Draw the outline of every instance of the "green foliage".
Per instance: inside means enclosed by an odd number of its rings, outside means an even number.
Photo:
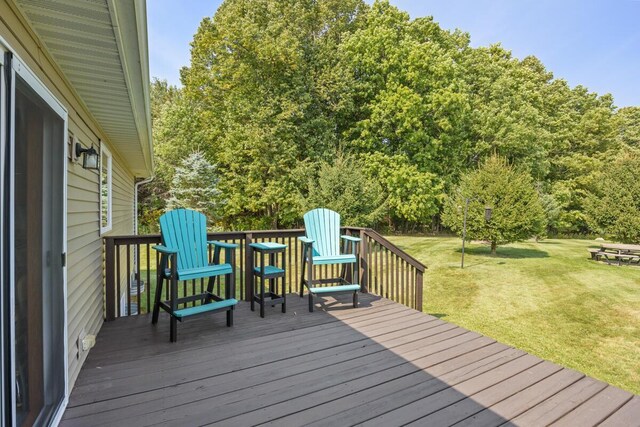
[[[342,223],[357,226],[374,226],[381,220],[384,214],[384,197],[382,189],[378,183],[370,179],[362,170],[362,164],[352,157],[339,154],[332,163],[322,161],[316,174],[309,177],[307,189],[308,194],[305,198],[304,211],[320,207],[328,208],[340,213]]]
[[[640,107],[626,107],[618,110],[615,115],[617,136],[619,143],[632,148],[640,149]]]
[[[219,193],[217,187],[218,181],[216,168],[206,159],[204,154],[200,152],[193,152],[182,160],[181,165],[177,167],[171,183],[170,190],[171,196],[167,204],[167,209],[171,209],[184,208],[196,210],[206,215],[208,220],[209,226],[213,224],[217,217],[217,211],[220,204]]]
[[[483,157],[496,153],[528,170],[537,180],[544,177],[549,167],[547,152],[551,145],[549,133],[545,126],[544,102],[541,92],[552,77],[535,57],[528,57],[521,61],[511,57],[511,53],[497,44],[488,48],[480,48],[470,51],[465,60],[469,71],[465,76],[471,92],[470,137],[474,144],[472,151],[475,157]]]
[[[187,96],[196,103],[195,114],[206,118],[208,131],[206,136],[214,152],[221,176],[220,189],[227,201],[224,210],[224,220],[231,226],[287,226],[299,219],[299,207],[294,196],[298,185],[293,172],[301,161],[309,158],[315,161],[325,158],[337,148],[339,116],[350,103],[342,94],[346,84],[339,70],[334,67],[336,60],[333,54],[341,37],[357,24],[359,12],[365,5],[359,0],[344,1],[328,0],[313,2],[262,0],[236,0],[223,3],[213,19],[205,18],[193,39],[191,66],[182,70],[182,79]]]
[[[537,191],[529,175],[514,168],[503,157],[491,156],[478,169],[463,176],[459,186],[447,199],[442,219],[444,224],[462,236],[464,210],[468,199],[468,209],[466,226],[468,239],[485,240],[491,242],[493,253],[497,245],[523,240],[543,233],[546,225],[546,217]],[[485,207],[493,208],[490,221],[485,220]]]
[[[470,106],[463,76],[464,71],[461,61],[469,37],[459,32],[450,33],[442,29],[430,18],[410,19],[408,14],[400,11],[385,1],[375,1],[369,13],[364,16],[362,26],[346,38],[340,48],[341,62],[353,76],[352,90],[355,106],[352,126],[344,135],[361,152],[379,151],[385,154],[406,156],[420,171],[435,173],[448,182],[459,172],[465,157],[467,114]]]
[[[201,151],[217,168],[219,198],[226,201],[219,208],[218,226],[225,228],[276,228],[300,225],[309,177],[318,177],[319,164],[334,164],[336,151],[361,160],[364,173],[384,190],[381,208],[390,229],[414,230],[438,223],[443,212],[442,193],[452,193],[464,175],[495,154],[529,175],[537,183],[551,233],[585,234],[590,231],[585,202],[597,188],[601,169],[612,161],[623,147],[640,147],[640,107],[615,108],[611,95],[600,96],[581,86],[572,88],[563,80],[554,77],[535,56],[518,59],[500,45],[471,48],[468,33],[443,30],[431,17],[414,19],[386,1],[374,1],[371,7],[361,0],[225,0],[212,18],[204,18],[191,43],[191,63],[181,71],[182,89],[177,89],[162,81],[153,81],[151,91],[156,179],[143,187],[141,227],[154,231],[158,211],[165,209],[169,187],[181,162],[194,151]]]
[[[560,227],[559,222],[561,211],[560,204],[553,195],[539,190],[539,194],[540,202],[542,206],[546,218],[547,230],[553,233],[557,233]],[[543,232],[542,235],[538,235],[537,237],[543,237],[546,233]]]
[[[423,224],[429,223],[434,215],[438,213],[439,207],[442,197],[442,185],[434,174],[426,172],[420,172],[416,166],[412,164],[406,156],[398,155],[391,156],[377,152],[363,156],[364,172],[370,180],[376,181],[382,189],[385,196],[384,205],[387,211],[388,223]]]
[[[615,161],[605,166],[599,176],[598,183],[593,192],[589,196],[587,200],[586,218],[591,228],[597,232],[602,233],[615,240],[627,243],[640,243],[640,181],[637,176],[640,169],[640,151],[629,149],[621,153]]]

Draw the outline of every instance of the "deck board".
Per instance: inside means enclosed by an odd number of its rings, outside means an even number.
[[[74,387],[61,426],[108,425],[211,425],[240,426],[264,424],[281,425],[450,425],[476,425],[495,426],[508,422],[519,425],[537,425],[548,423],[570,424],[600,421],[611,424],[638,420],[638,397],[464,329],[380,297],[362,294],[359,309],[350,308],[350,297],[318,298],[314,314],[307,311],[307,301],[293,294],[288,296],[287,314],[281,314],[279,306],[268,308],[264,319],[242,302],[236,309],[234,327],[226,328],[224,315],[210,314],[179,324],[178,343],[168,342],[168,319],[164,315],[154,327],[146,315],[105,323]]]

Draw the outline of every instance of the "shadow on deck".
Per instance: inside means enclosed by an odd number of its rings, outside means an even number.
[[[224,314],[189,319],[179,327],[178,343],[168,343],[168,319],[164,316],[154,328],[148,316],[124,318],[105,323],[75,385],[61,425],[110,425],[131,426],[154,425],[208,425],[243,426],[263,424],[282,425],[415,425],[544,425],[554,422],[569,425],[592,425],[604,422],[611,425],[631,425],[640,419],[639,397],[430,316],[374,295],[362,295],[359,309],[350,309],[350,298],[317,298],[317,311],[308,313],[305,300],[288,294],[287,314],[281,314],[279,306],[268,310],[263,320],[243,302],[237,307],[234,327],[226,328]]]

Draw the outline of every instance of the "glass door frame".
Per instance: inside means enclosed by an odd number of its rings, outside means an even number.
[[[6,229],[5,206],[5,183],[6,147],[7,130],[6,126],[7,114],[7,108],[10,101],[7,94],[5,67],[5,56],[9,52],[0,41],[0,184],[0,256],[0,282],[3,286],[0,290],[0,378],[2,386],[0,390],[0,407],[1,411],[0,426],[5,426],[11,419],[13,412],[10,396],[7,389],[7,384],[12,384],[9,379],[10,363],[8,363],[9,339],[8,327],[11,323],[8,314],[9,309],[8,300],[8,280],[5,257],[6,253],[5,238]]]
[[[14,216],[15,196],[15,186],[12,178],[15,173],[15,126],[10,125],[15,122],[15,77],[19,76],[64,122],[62,147],[59,161],[63,163],[62,196],[62,235],[63,253],[67,254],[67,178],[68,170],[67,157],[68,113],[66,109],[47,88],[41,81],[9,46],[0,36],[0,51],[8,52],[12,54],[10,66],[10,82],[9,93],[3,93],[3,97],[9,97],[9,116],[5,111],[1,126],[4,128],[3,136],[7,134],[6,129],[8,125],[8,141],[3,140],[1,152],[2,158],[2,173],[0,177],[3,197],[2,202],[3,226],[6,214],[9,218],[8,229],[1,229],[3,251],[8,248],[8,260],[3,253],[2,271],[8,270],[9,284],[9,314],[2,319],[9,319],[9,337],[3,337],[8,343],[9,354],[2,358],[4,364],[9,358],[9,392],[4,388],[3,393],[11,396],[3,396],[4,411],[10,411],[11,415],[10,425],[15,425],[16,417],[15,411],[16,403],[15,384],[16,380],[15,373],[15,261],[15,220]],[[68,403],[69,392],[68,379],[68,347],[67,288],[67,268],[66,263],[62,266],[63,294],[63,341],[64,353],[63,357],[64,373],[64,398],[56,410],[52,419],[54,426],[58,424]],[[8,189],[8,206],[4,206],[4,192]],[[5,247],[5,241],[8,237],[8,245]],[[3,264],[6,258],[9,265]],[[3,64],[2,69],[10,64]],[[9,171],[4,170],[7,164]],[[8,117],[8,123],[3,119]],[[11,404],[8,409],[5,404]]]

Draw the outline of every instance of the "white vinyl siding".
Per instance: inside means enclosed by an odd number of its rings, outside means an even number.
[[[69,389],[72,389],[82,365],[89,352],[78,352],[77,340],[81,333],[98,334],[103,321],[104,294],[103,289],[103,244],[100,232],[100,188],[98,171],[82,169],[82,164],[69,162],[67,182],[67,282],[68,308],[67,316],[68,338],[68,367]],[[68,131],[85,146],[99,146],[101,140],[112,152],[112,228],[106,235],[132,234],[133,228],[133,204],[134,176],[125,165],[125,161],[109,142],[98,124],[55,64],[49,60],[42,46],[24,18],[16,13],[15,6],[10,0],[0,0],[0,34],[68,111]]]

